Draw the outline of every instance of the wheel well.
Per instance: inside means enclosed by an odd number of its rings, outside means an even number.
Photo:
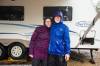
[[[8,47],[12,44],[21,44],[26,48],[24,44],[20,42],[13,42],[9,44]]]

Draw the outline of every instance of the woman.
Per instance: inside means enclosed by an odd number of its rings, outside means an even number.
[[[32,66],[39,66],[41,64],[43,66],[47,66],[47,62],[48,50],[49,39],[50,35],[49,35],[51,24],[51,19],[49,18],[45,18],[44,21],[44,25],[36,28],[35,32],[33,34],[30,42],[29,51],[29,56],[33,59],[32,62]]]

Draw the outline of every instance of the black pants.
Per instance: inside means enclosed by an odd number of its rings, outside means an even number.
[[[47,60],[43,60],[33,59],[32,62],[32,66],[47,66]]]
[[[64,56],[53,55],[49,55],[48,60],[48,66],[67,66],[67,62],[65,60]]]

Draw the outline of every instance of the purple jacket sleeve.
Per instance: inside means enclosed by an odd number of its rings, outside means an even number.
[[[29,47],[29,54],[33,54],[32,55],[34,54],[34,49],[35,43],[38,33],[38,29],[36,28],[31,38],[30,44]]]

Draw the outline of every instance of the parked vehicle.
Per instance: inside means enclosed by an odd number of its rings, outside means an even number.
[[[31,37],[31,36],[34,31],[34,29],[38,26],[36,25],[26,25],[18,24],[14,24],[0,23],[0,59],[3,59],[4,58],[6,54],[10,55],[8,56],[14,59],[20,59],[24,58],[27,54],[25,53],[29,53],[27,51],[28,46],[29,48],[29,44]],[[8,49],[5,49],[6,46]]]

